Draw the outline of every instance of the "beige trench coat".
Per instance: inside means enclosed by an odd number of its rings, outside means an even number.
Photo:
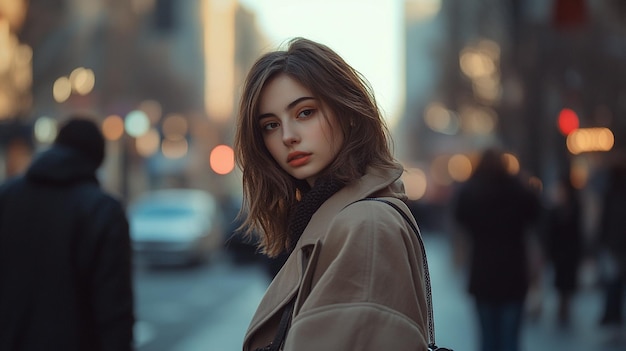
[[[313,216],[291,255],[268,288],[251,322],[244,340],[243,351],[253,351],[258,347],[264,347],[273,340],[284,306],[297,294],[291,325],[283,349],[287,351],[312,351],[355,350],[364,351],[409,350],[426,351],[428,342],[427,307],[421,249],[419,241],[410,227],[397,211],[387,204],[375,201],[352,202],[368,196],[386,197],[411,214],[403,201],[405,196],[400,178],[402,170],[399,164],[395,170],[371,170],[358,181],[345,187],[326,201]]]

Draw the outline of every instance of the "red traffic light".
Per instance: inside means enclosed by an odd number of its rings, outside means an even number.
[[[577,114],[573,110],[568,108],[563,108],[560,112],[558,116],[558,126],[559,130],[563,135],[567,136],[575,130],[579,128],[579,118]]]

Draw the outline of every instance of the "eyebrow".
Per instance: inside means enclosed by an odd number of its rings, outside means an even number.
[[[292,109],[301,102],[303,101],[310,100],[315,100],[315,98],[313,97],[307,96],[303,96],[289,103],[285,109],[285,111],[291,110]],[[274,116],[274,114],[272,113],[266,113],[258,116],[258,120],[268,117]]]

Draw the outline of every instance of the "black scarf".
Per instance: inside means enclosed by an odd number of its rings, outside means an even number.
[[[291,243],[289,253],[294,249],[296,244],[309,222],[312,216],[321,206],[325,201],[346,185],[330,176],[325,178],[318,178],[312,188],[309,188],[305,181],[296,185],[303,195],[300,202],[298,202],[290,217],[288,227],[291,237]]]

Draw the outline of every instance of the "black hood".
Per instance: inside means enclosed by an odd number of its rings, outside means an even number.
[[[99,167],[98,163],[92,160],[79,151],[60,145],[53,145],[52,147],[36,156],[26,173],[26,178],[30,181],[40,183],[63,184],[69,184],[88,181],[97,183],[96,172]]]

